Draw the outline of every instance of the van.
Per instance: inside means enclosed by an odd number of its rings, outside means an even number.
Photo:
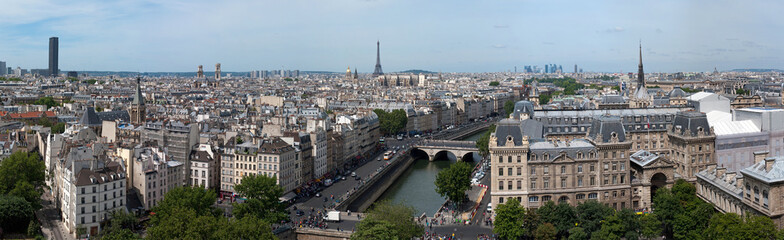
[[[487,206],[487,212],[492,212],[493,208],[492,210],[492,203],[488,203]]]

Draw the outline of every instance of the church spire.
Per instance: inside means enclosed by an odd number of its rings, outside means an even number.
[[[642,54],[641,43],[640,41],[639,52],[639,56],[638,75],[638,88],[643,87],[645,86],[644,73],[643,69]]]

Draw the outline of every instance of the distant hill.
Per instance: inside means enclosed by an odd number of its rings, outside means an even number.
[[[784,72],[784,70],[776,69],[734,69],[730,71],[739,72]]]
[[[419,73],[426,74],[433,74],[437,72],[426,71],[428,70],[426,70],[413,69],[411,70],[402,71],[399,73],[404,73],[421,74]]]

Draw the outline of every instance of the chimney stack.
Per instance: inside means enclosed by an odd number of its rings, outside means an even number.
[[[753,153],[754,155],[754,162],[755,164],[760,162],[766,159],[768,155],[769,152],[767,151],[757,151]]]
[[[719,177],[720,177],[726,173],[726,168],[722,167],[718,167],[717,169],[716,167],[716,176]]]
[[[766,158],[764,159],[765,163],[765,168],[766,172],[770,172],[772,169],[774,162],[775,164],[776,159],[772,157],[768,158]]]
[[[725,181],[729,183],[733,181],[736,176],[736,172],[728,172],[730,173],[726,173],[726,177]]]

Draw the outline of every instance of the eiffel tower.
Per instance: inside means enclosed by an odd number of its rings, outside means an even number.
[[[381,68],[380,59],[380,41],[378,41],[377,44],[377,59],[374,72],[372,75],[373,77],[377,77],[378,76],[383,75],[382,66]]]

